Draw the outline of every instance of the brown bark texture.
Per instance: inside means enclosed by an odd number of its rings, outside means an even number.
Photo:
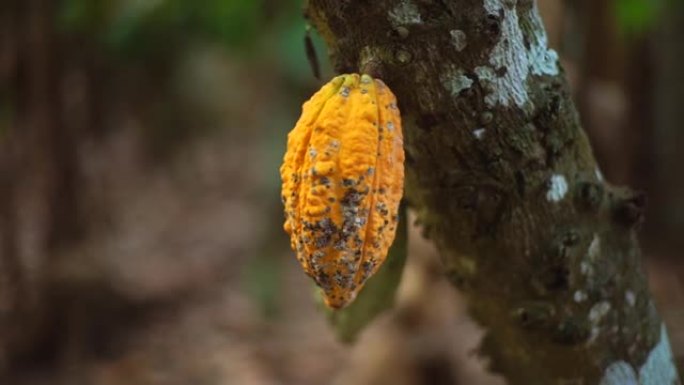
[[[488,330],[479,350],[489,359],[491,370],[503,375],[510,384],[679,384],[665,332],[650,295],[642,269],[641,254],[635,232],[643,218],[644,195],[604,182],[581,126],[555,52],[547,47],[546,37],[535,2],[531,0],[410,0],[309,0],[305,6],[305,15],[326,41],[337,72],[366,72],[385,81],[398,97],[404,123],[407,176],[405,195],[429,238],[439,247],[449,281],[468,295],[471,315]]]

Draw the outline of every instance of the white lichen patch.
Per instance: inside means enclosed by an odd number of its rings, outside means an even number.
[[[529,51],[530,63],[530,70],[535,75],[558,75],[559,71],[558,66],[558,62],[559,56],[554,49],[540,48],[543,46],[533,45],[531,50]]]
[[[484,0],[484,8],[487,13],[496,17],[501,16],[500,27],[501,32],[497,43],[491,51],[487,65],[481,67],[490,67],[489,71],[481,71],[480,82],[488,88],[489,93],[485,98],[485,102],[490,106],[500,105],[507,106],[514,104],[521,108],[527,101],[528,97],[526,81],[529,75],[545,75],[554,76],[559,74],[558,55],[554,50],[548,48],[548,40],[537,7],[533,6],[519,14],[517,6],[509,6],[510,0]],[[496,76],[489,76],[492,72]],[[523,31],[529,35],[524,35]]]
[[[587,298],[587,293],[581,290],[577,290],[573,295],[573,298],[575,302],[579,303],[584,302]]]
[[[564,176],[560,174],[555,174],[550,177],[549,183],[549,189],[546,194],[547,200],[551,202],[558,202],[564,198],[568,191],[568,185],[566,180]]]
[[[635,306],[636,302],[636,296],[634,292],[630,290],[627,290],[625,293],[625,300],[628,305],[632,307]]]
[[[588,319],[591,325],[591,329],[590,336],[586,344],[591,344],[597,339],[601,332],[601,328],[600,324],[603,318],[607,315],[611,308],[610,302],[606,301],[602,301],[595,304],[590,310],[588,315]]]
[[[417,6],[413,2],[404,0],[406,1],[400,1],[397,6],[390,10],[388,16],[394,27],[411,24],[418,24],[422,23],[422,19]]]
[[[607,315],[611,308],[610,302],[606,301],[602,301],[595,304],[590,310],[588,317],[589,321],[593,324],[597,324]]]
[[[599,385],[676,385],[681,384],[678,377],[666,329],[663,323],[660,332],[660,339],[658,343],[650,352],[645,363],[638,369],[638,374],[630,364],[622,360],[612,363],[605,369],[603,377]]]
[[[474,135],[476,139],[480,140],[484,137],[485,131],[485,129],[483,128],[480,128],[473,130],[473,135]]]
[[[639,384],[644,385],[681,384],[678,378],[677,371],[674,362],[672,351],[670,346],[669,339],[665,325],[661,324],[659,343],[651,350],[646,361],[639,370]]]
[[[458,52],[460,52],[467,47],[467,37],[464,31],[460,30],[451,30],[450,33],[451,37],[451,41],[454,46]]]
[[[525,83],[529,72],[529,67],[527,51],[524,44],[524,39],[517,12],[516,7],[506,7],[503,0],[484,0],[484,7],[486,12],[493,15],[503,14],[500,27],[501,34],[497,43],[491,51],[489,59],[489,69],[484,76],[480,76],[480,81],[488,86],[490,92],[485,98],[485,102],[491,107],[498,105],[508,106],[512,104],[522,107],[528,101],[528,96]]]
[[[454,67],[450,67],[445,71],[444,71],[441,79],[443,85],[449,92],[453,96],[457,96],[463,91],[471,87],[473,83],[473,80],[467,77],[461,69],[457,69]]]
[[[590,260],[594,261],[595,260],[599,257],[600,253],[601,245],[600,238],[598,234],[594,233],[594,236],[588,248],[587,253],[588,256]]]
[[[487,66],[477,66],[474,71],[476,75],[480,81],[489,82],[493,82],[496,76],[492,68],[491,68]]]
[[[602,173],[598,167],[596,167],[595,170],[595,175],[597,179],[599,182],[603,182],[604,180],[603,174]]]
[[[544,26],[536,6],[531,9],[528,18],[531,27],[527,30],[531,31],[531,35],[529,39],[530,44],[530,48],[528,52],[528,56],[530,72],[535,75],[548,75],[553,76],[559,74],[558,59],[558,55],[553,49],[549,49],[547,37]]]
[[[494,84],[495,86],[496,75],[491,67],[485,66],[477,66],[474,71],[479,81],[482,86],[487,92],[484,98],[485,101],[488,106],[495,106],[498,102],[498,98],[495,93]]]
[[[639,385],[635,371],[631,365],[624,361],[616,361],[606,368],[602,379],[599,385]]]

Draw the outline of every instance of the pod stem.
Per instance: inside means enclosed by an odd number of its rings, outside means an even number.
[[[384,67],[383,63],[381,59],[381,55],[378,49],[369,46],[365,46],[360,52],[359,63],[360,74],[367,74],[374,78],[382,79],[384,72]]]

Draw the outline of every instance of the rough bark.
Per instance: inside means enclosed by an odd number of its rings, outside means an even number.
[[[577,116],[554,51],[547,49],[546,37],[535,3],[530,0],[416,0],[412,1],[310,0],[306,5],[306,15],[326,40],[337,72],[367,72],[384,80],[398,97],[404,123],[407,174],[406,197],[416,211],[428,237],[439,246],[450,282],[468,294],[471,314],[488,330],[480,351],[490,358],[491,369],[505,376],[510,384],[678,384],[665,329],[651,300],[641,266],[641,253],[634,233],[643,217],[644,196],[604,182]]]

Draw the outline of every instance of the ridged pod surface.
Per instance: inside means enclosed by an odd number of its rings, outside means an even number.
[[[324,86],[304,104],[301,117],[288,136],[287,150],[280,170],[282,181],[282,198],[285,209],[285,231],[291,236],[291,245],[305,271],[323,291],[325,302],[330,308],[342,308],[354,299],[368,278],[374,274],[385,260],[397,228],[399,205],[403,191],[404,169],[404,154],[400,115],[394,95],[384,83],[367,75],[348,74],[336,77]]]

